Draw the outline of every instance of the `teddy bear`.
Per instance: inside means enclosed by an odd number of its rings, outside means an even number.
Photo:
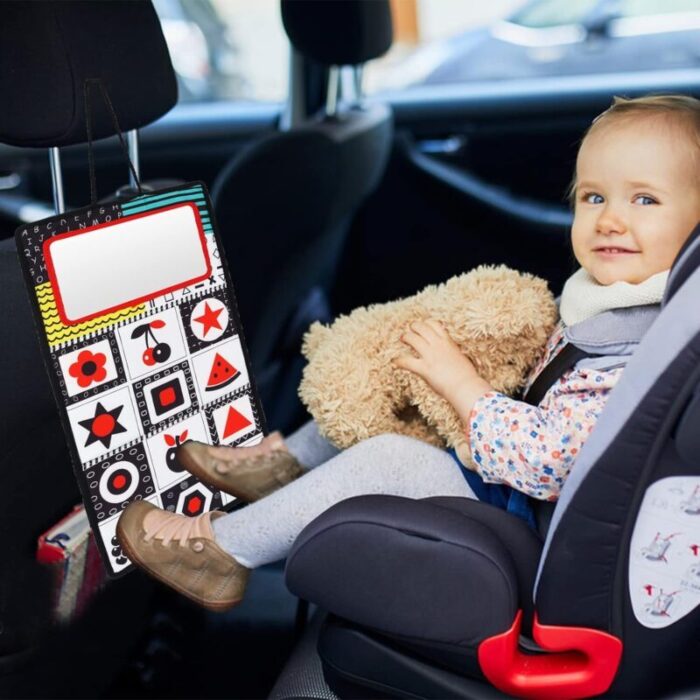
[[[315,322],[304,336],[302,351],[307,360],[298,394],[317,423],[321,434],[338,447],[344,449],[364,439],[384,433],[397,433],[413,437],[439,447],[452,447],[467,467],[470,454],[464,429],[454,409],[421,378],[409,371],[395,367],[392,360],[411,350],[399,339],[412,321],[430,318],[439,320],[482,377],[498,391],[512,396],[523,386],[530,371],[543,354],[545,344],[559,318],[557,306],[545,280],[507,267],[483,265],[436,285],[431,285],[415,295],[395,301],[358,308],[328,325]]]

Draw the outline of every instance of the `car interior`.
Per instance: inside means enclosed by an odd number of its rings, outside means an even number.
[[[679,595],[688,612],[672,624],[645,624],[629,593],[636,573],[631,548],[645,530],[650,498],[667,498],[689,532],[700,538],[700,471],[697,461],[700,418],[700,228],[696,228],[674,263],[659,317],[642,341],[606,406],[606,420],[592,433],[558,504],[539,507],[537,534],[514,517],[470,499],[364,496],[339,503],[305,528],[286,561],[256,570],[246,602],[227,613],[207,613],[138,572],[105,583],[75,619],[57,624],[52,611],[53,571],[36,559],[37,539],[81,501],[36,334],[13,235],[18,227],[86,205],[89,198],[85,80],[100,78],[107,89],[144,192],[196,181],[209,188],[268,428],[287,434],[309,419],[296,393],[303,372],[302,339],[312,322],[329,322],[360,306],[397,299],[483,264],[501,264],[545,278],[555,296],[576,266],[568,236],[573,216],[565,199],[581,134],[614,97],[674,91],[700,97],[700,69],[435,85],[364,95],[364,68],[387,53],[395,40],[397,3],[386,0],[280,0],[279,10],[291,53],[286,101],[249,107],[225,103],[181,104],[170,50],[151,0],[5,0],[0,7],[0,317],[4,320],[0,372],[3,385],[1,477],[6,504],[0,515],[5,551],[0,573],[0,694],[5,697],[538,698],[699,698],[700,674],[694,661],[700,651],[700,584],[691,580]],[[124,201],[137,194],[108,108],[95,96],[90,103],[98,202]]]

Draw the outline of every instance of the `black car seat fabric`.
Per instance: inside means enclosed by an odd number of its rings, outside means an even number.
[[[460,629],[467,647],[477,647],[478,668],[465,662],[461,673],[476,679],[482,673],[501,689],[519,697],[566,697],[659,698],[674,693],[700,693],[700,673],[694,660],[700,652],[700,468],[697,437],[700,425],[700,315],[696,312],[700,290],[700,230],[698,226],[674,264],[660,312],[629,361],[574,466],[557,503],[542,552],[534,546],[529,552],[513,535],[502,512],[491,526],[507,551],[531,558],[524,566],[539,566],[533,589],[535,619],[532,632],[540,647],[520,637],[520,649],[537,652],[536,660],[518,650],[518,633],[531,634],[526,622],[521,631],[515,617],[504,623],[503,609],[512,610],[512,600],[469,583],[489,574],[449,567],[431,521],[443,515],[428,504],[411,520],[409,532],[426,532],[426,549],[437,543],[427,562],[425,592],[439,586],[431,577],[461,576],[471,607],[491,606],[493,627],[463,610],[468,603],[452,601],[440,611],[438,629],[425,626],[435,636]],[[351,517],[349,532],[354,534],[349,564],[334,563],[346,576],[331,587],[325,562],[346,525],[330,509],[307,528],[293,548],[288,565],[290,584],[300,594],[353,622],[337,625],[332,619],[326,626],[334,642],[326,647],[329,667],[359,688],[390,679],[378,670],[380,654],[368,651],[378,645],[396,655],[401,636],[413,629],[402,608],[404,576],[421,577],[402,568],[408,559],[397,541],[378,548],[376,532],[362,533]],[[390,616],[375,606],[376,579],[350,567],[358,559],[367,567],[386,567],[381,603],[401,612]],[[363,519],[376,531],[395,522],[362,498],[352,507],[364,509]],[[415,644],[413,649],[402,643],[406,659],[431,658],[441,666],[457,670],[447,656],[437,657],[429,646]],[[448,687],[427,671],[421,678],[423,697],[438,697]],[[486,648],[497,649],[508,675],[497,678],[484,665]],[[407,675],[398,673],[390,680],[395,693],[413,694],[416,667]],[[490,558],[479,565],[492,568],[493,547],[476,535],[469,542]],[[307,559],[304,572],[294,558],[320,540],[315,561]],[[454,537],[465,543],[471,536],[455,528]],[[390,618],[389,637],[376,623]],[[394,570],[396,599],[388,599]],[[594,636],[601,640],[597,650],[586,646]],[[332,528],[323,528],[323,520],[333,515]],[[374,553],[374,562],[364,560],[364,550]],[[449,618],[449,611],[457,614],[462,626]],[[509,572],[513,584],[523,576]],[[348,648],[365,650],[349,656]],[[420,597],[411,590],[409,600]],[[483,524],[482,514],[472,512]],[[505,637],[512,646],[500,644]]]
[[[361,2],[350,0],[282,0],[281,5],[282,18],[285,30],[292,44],[304,54],[325,65],[357,65],[382,55],[390,48],[393,36],[390,6],[388,2]],[[329,27],[336,31],[328,31]]]
[[[6,499],[0,518],[3,535],[3,565],[0,569],[0,695],[4,697],[80,697],[101,695],[137,641],[151,597],[152,583],[136,575],[110,583],[78,623],[53,627],[50,615],[51,573],[36,562],[37,538],[81,501],[66,444],[43,361],[14,242],[12,238],[0,242],[0,314],[3,319],[0,377],[5,401],[0,412],[0,433],[3,449],[0,459],[0,488]],[[56,147],[86,141],[83,86],[86,79],[102,79],[124,130],[142,127],[172,108],[177,96],[176,81],[159,22],[150,2],[73,2],[43,1],[35,2],[0,2],[0,93],[4,99],[0,117],[0,141],[26,147]],[[93,137],[113,136],[113,120],[97,99],[93,105]]]
[[[370,107],[357,105],[313,118],[289,131],[269,135],[237,154],[222,170],[212,188],[212,198],[224,245],[236,285],[239,308],[268,425],[287,432],[304,416],[297,394],[303,363],[299,352],[302,335],[313,320],[331,321],[327,295],[353,214],[377,186],[388,162],[393,132],[391,111],[378,103]],[[324,2],[304,1],[282,2],[283,20],[293,45],[300,53],[328,65],[357,64],[380,55],[388,49],[393,34],[388,0]]]
[[[7,0],[0,9],[0,93],[4,107],[0,111],[0,141],[17,146],[56,147],[85,142],[86,128],[83,104],[83,84],[86,79],[98,78],[102,80],[115,106],[121,128],[126,131],[146,125],[168,111],[177,102],[177,83],[158,18],[150,0],[111,0],[107,2],[81,2],[73,0]],[[115,134],[112,121],[106,109],[96,99],[93,120],[94,139],[100,139]]]
[[[481,640],[510,626],[517,611],[525,607],[531,620],[531,593],[542,541],[521,519],[477,501],[448,497],[417,500],[378,495],[352,498],[333,506],[304,530],[289,555],[285,579],[290,590],[338,616],[374,630],[450,668],[479,672],[475,652]]]

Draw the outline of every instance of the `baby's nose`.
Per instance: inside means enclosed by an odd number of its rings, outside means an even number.
[[[628,229],[624,218],[618,211],[611,207],[605,207],[598,218],[596,223],[598,232],[604,234],[623,233]]]

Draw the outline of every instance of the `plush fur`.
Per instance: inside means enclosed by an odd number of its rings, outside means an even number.
[[[510,395],[522,387],[529,371],[540,357],[558,317],[554,298],[543,279],[502,266],[482,266],[439,285],[429,286],[416,295],[396,301],[359,308],[328,326],[314,323],[305,336],[302,351],[308,360],[299,390],[300,397],[317,422],[321,433],[338,447],[346,448],[366,438],[388,432],[408,435],[441,447],[448,445],[456,448],[461,459],[469,454],[462,425],[454,409],[414,373],[393,367],[392,359],[411,351],[399,338],[413,320],[432,318],[441,321],[453,339],[473,362],[479,374],[497,390]]]

